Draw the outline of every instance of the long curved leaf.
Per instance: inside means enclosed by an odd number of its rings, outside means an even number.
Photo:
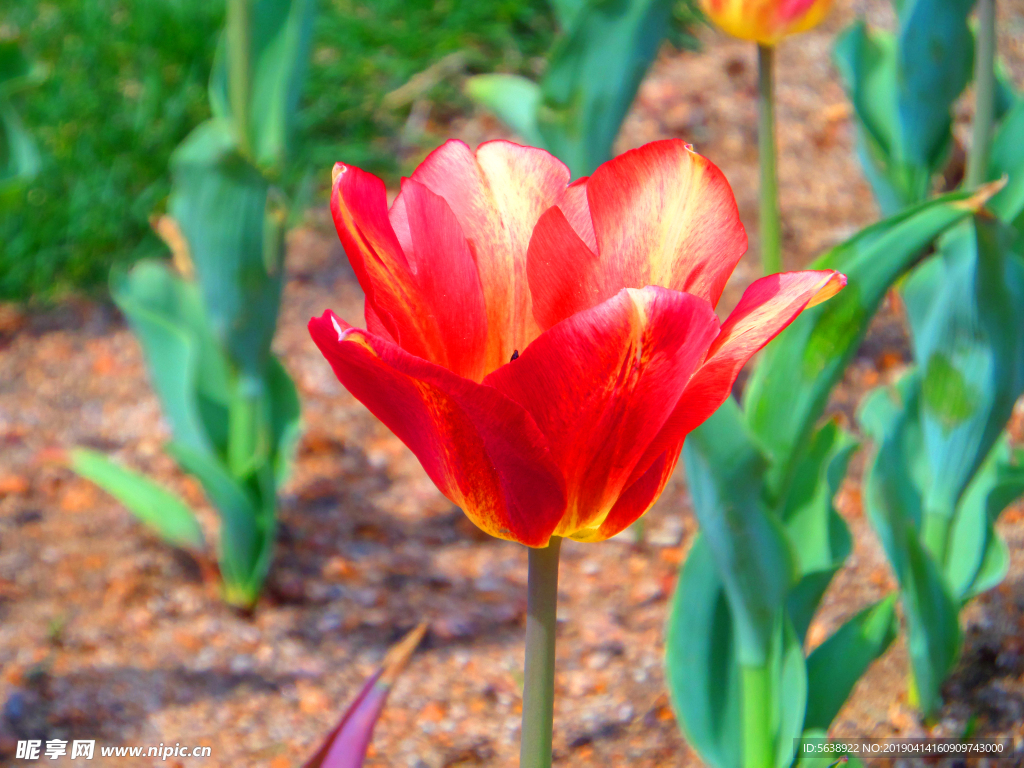
[[[837,269],[848,276],[848,287],[827,302],[804,312],[781,335],[766,347],[743,396],[747,424],[771,461],[768,490],[774,500],[784,498],[796,466],[823,411],[830,392],[856,352],[887,290],[917,261],[926,247],[945,230],[968,217],[988,199],[985,194],[973,197],[965,193],[952,193],[911,208],[868,228],[814,262],[812,269]]]

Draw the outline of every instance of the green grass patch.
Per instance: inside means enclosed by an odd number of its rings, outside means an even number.
[[[36,179],[0,212],[0,299],[49,299],[68,289],[93,290],[105,286],[110,266],[164,252],[148,225],[149,214],[161,208],[168,192],[167,163],[176,145],[209,114],[205,90],[224,5],[201,0],[4,0],[0,37],[19,36],[29,54],[50,72],[43,84],[18,95],[15,105],[39,144],[44,168]],[[412,102],[391,105],[383,97],[448,55],[462,51],[467,72],[531,72],[531,61],[549,48],[555,27],[545,0],[320,0],[310,73],[302,105],[300,149],[290,169],[293,180],[308,176],[324,189],[332,162],[345,159],[394,180],[442,137],[429,129],[471,108],[459,90],[459,78],[449,74],[415,95],[421,115],[430,114],[424,132],[406,130]]]

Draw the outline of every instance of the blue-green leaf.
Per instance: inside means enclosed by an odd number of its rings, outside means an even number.
[[[808,694],[805,728],[827,730],[852,691],[854,686],[872,662],[882,654],[896,637],[897,625],[895,611],[896,595],[890,595],[881,601],[863,610],[845,623],[811,653],[807,660]]]
[[[803,641],[809,624],[832,577],[842,565],[852,548],[852,538],[844,521],[834,508],[832,501],[845,475],[850,458],[857,447],[856,441],[833,422],[827,422],[813,437],[805,458],[798,464],[790,490],[783,503],[781,517],[798,563],[799,580],[786,599],[789,615],[799,639]]]
[[[542,103],[538,113],[539,130],[546,148],[568,165],[574,177],[588,175],[611,157],[613,144],[642,79],[667,33],[673,0],[604,0],[600,2],[588,2],[572,16],[571,27],[553,50],[541,85]]]
[[[920,422],[916,417],[920,404],[920,376],[913,373],[905,376],[894,389],[876,391],[862,405],[861,422],[876,442],[876,451],[867,468],[864,483],[864,500],[868,515],[900,584],[900,593],[907,624],[908,647],[913,674],[913,694],[922,710],[929,715],[941,705],[940,687],[959,654],[960,638],[958,619],[959,604],[940,567],[921,543],[922,528],[926,520],[922,510],[922,488],[927,487],[929,475]]]
[[[949,227],[969,217],[975,205],[966,193],[953,193],[914,207],[868,228],[815,261],[811,269],[837,269],[848,276],[848,287],[828,301],[801,314],[785,332],[767,346],[745,392],[744,407],[748,426],[771,461],[768,488],[773,501],[785,497],[796,466],[823,411],[830,391],[842,375],[857,349],[886,291],[917,261],[924,248]]]
[[[688,483],[697,516],[729,599],[737,634],[739,659],[743,664],[762,665],[766,662],[770,643],[787,593],[795,579],[795,563],[788,539],[778,519],[766,510],[761,501],[761,486],[767,462],[747,435],[738,405],[730,398],[700,427],[691,433],[683,447]]]
[[[973,37],[967,22],[974,0],[904,0],[896,5],[900,24],[896,34],[871,30],[862,21],[855,24],[836,39],[835,58],[857,116],[858,141],[862,163],[883,213],[889,215],[924,200],[929,194],[932,176],[942,168],[951,144],[952,106],[969,81],[972,67]]]
[[[221,523],[220,540],[220,554],[221,574],[230,597],[236,594],[254,598],[263,579],[262,565],[272,541],[273,532],[267,528],[260,500],[244,485],[235,479],[222,464],[183,444],[173,441],[165,449],[187,471],[199,480],[211,502],[218,511]]]
[[[1011,462],[1011,453],[1004,437],[996,445],[963,494],[955,518],[950,538],[949,553],[945,566],[946,575],[955,594],[962,602],[1002,582],[1009,566],[1009,553],[1006,544],[995,530],[994,524],[1001,512],[1024,493],[1024,467]]]
[[[704,762],[716,768],[739,768],[741,764],[741,704],[740,679],[731,614],[724,587],[716,569],[712,553],[703,534],[697,534],[680,574],[671,606],[666,636],[666,669],[669,691],[675,712],[688,740],[700,754]]]
[[[251,35],[248,42],[252,66],[247,121],[252,158],[261,169],[278,173],[286,158],[297,112],[298,103],[307,68],[315,4],[315,0],[254,0],[251,4]],[[220,119],[238,124],[237,117],[232,115],[227,94],[227,43],[222,39],[216,55],[210,83],[210,94],[214,115]]]
[[[237,368],[254,379],[263,377],[276,324],[283,278],[284,212],[261,173],[238,154],[229,131],[222,122],[208,121],[195,130],[176,151],[172,161],[174,184],[168,207],[187,241],[212,331]]]
[[[916,357],[922,367],[920,419],[931,474],[927,485],[921,487],[925,514],[943,518],[948,528],[962,493],[992,448],[1024,387],[1024,283],[1024,261],[1008,248],[1013,234],[996,220],[980,216],[953,229],[941,240],[939,255],[912,275],[904,290]],[[936,554],[942,562],[946,561],[941,545]]]

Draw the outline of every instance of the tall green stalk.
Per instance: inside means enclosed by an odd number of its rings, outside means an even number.
[[[774,72],[774,46],[758,44],[759,81],[759,149],[760,171],[760,232],[762,269],[766,275],[782,271],[781,250],[781,229],[778,198],[778,188],[776,158]]]
[[[556,613],[559,555],[561,538],[552,536],[548,548],[529,548],[528,573],[528,597],[520,762],[520,768],[550,768],[552,761]]]
[[[226,39],[228,63],[228,97],[235,124],[239,149],[246,156],[250,155],[249,138],[249,100],[251,70],[250,29],[251,23],[250,0],[227,0]]]
[[[978,24],[975,67],[975,110],[972,142],[968,158],[966,177],[966,185],[970,188],[977,187],[986,180],[988,168],[994,116],[995,73],[994,71],[996,42],[995,20],[995,0],[977,0]]]
[[[771,768],[774,764],[771,725],[771,671],[767,663],[761,665],[751,665],[745,664],[741,666],[742,712],[741,712],[743,732],[742,749],[742,768]]]

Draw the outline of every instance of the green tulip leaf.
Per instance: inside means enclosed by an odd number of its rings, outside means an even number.
[[[797,467],[793,483],[782,507],[781,517],[798,562],[799,580],[790,592],[787,602],[788,613],[801,643],[812,618],[832,578],[852,551],[852,538],[844,521],[835,509],[832,501],[845,475],[850,458],[857,447],[856,441],[833,422],[827,422],[814,436],[807,454]]]
[[[768,477],[769,494],[773,500],[784,499],[795,472],[834,385],[838,382],[864,337],[869,324],[888,289],[919,259],[924,249],[944,230],[972,215],[967,193],[953,193],[916,206],[871,226],[814,262],[811,269],[837,269],[848,276],[848,286],[832,299],[804,312],[777,338],[766,347],[746,389],[743,401],[747,424],[771,462]]]
[[[922,509],[922,488],[927,488],[929,480],[922,427],[916,416],[921,402],[921,377],[916,372],[905,376],[893,390],[878,390],[866,399],[861,412],[861,423],[876,442],[876,451],[867,468],[864,483],[864,500],[870,521],[881,541],[900,585],[900,593],[907,625],[908,647],[913,674],[913,695],[923,712],[930,715],[941,705],[940,685],[955,663],[961,645],[958,618],[959,604],[942,570],[921,542],[927,520]]]
[[[546,148],[568,165],[574,177],[586,176],[611,157],[613,144],[642,79],[668,32],[673,0],[608,0],[604,2],[588,2],[574,12],[562,14],[571,25],[552,51],[541,86],[542,102],[538,111],[537,123]]]
[[[175,495],[143,476],[125,468],[96,452],[84,449],[75,449],[70,452],[70,468],[79,475],[91,481],[116,498],[143,523],[152,529],[163,539],[174,546],[197,550],[203,549],[204,541],[202,531],[189,507]]]
[[[794,558],[789,541],[779,521],[766,510],[760,499],[761,483],[767,464],[747,434],[738,405],[730,398],[702,425],[690,434],[683,449],[688,483],[696,515],[729,599],[737,634],[739,658],[742,664],[761,665],[765,663],[779,612],[796,577]]]
[[[895,613],[896,595],[890,595],[881,601],[863,610],[845,623],[811,653],[807,659],[808,695],[805,728],[826,731],[852,691],[856,683],[874,660],[881,656],[895,638],[898,626]]]
[[[492,112],[509,127],[526,143],[533,146],[542,146],[544,140],[540,133],[537,121],[537,115],[541,100],[541,90],[537,84],[520,76],[504,74],[485,74],[469,78],[465,86],[467,94],[475,101]]]
[[[666,669],[669,691],[675,712],[688,741],[700,754],[704,762],[715,768],[740,768],[742,756],[740,673],[736,654],[733,624],[726,592],[716,569],[713,555],[703,534],[698,533],[680,573],[670,611],[666,636]]]
[[[173,441],[166,446],[167,452],[188,472],[198,479],[211,502],[217,510],[221,521],[220,542],[221,574],[230,599],[235,597],[244,602],[255,599],[266,572],[273,543],[272,505],[270,519],[267,518],[267,507],[250,485],[241,483],[221,464],[183,444]]]
[[[859,20],[836,39],[835,60],[856,113],[858,133],[858,147],[865,173],[885,216],[927,199],[933,175],[944,166],[951,144],[952,106],[970,80],[973,60],[973,37],[967,22],[974,0],[904,0],[896,5],[900,24],[896,34],[872,30]]]
[[[180,226],[188,245],[213,333],[236,366],[243,374],[259,379],[264,376],[276,323],[283,280],[282,256],[285,214],[273,197],[266,179],[237,153],[232,137],[222,122],[208,121],[195,130],[176,151],[171,163],[174,182],[168,210]]]
[[[940,240],[939,254],[910,277],[904,291],[913,337],[915,357],[923,367],[921,378],[920,422],[930,471],[929,482],[921,487],[924,512],[934,518],[932,525],[948,529],[962,494],[994,445],[1009,418],[1016,399],[1024,392],[1024,303],[1024,260],[1011,251],[1012,232],[997,220],[980,216],[957,226]],[[934,551],[940,562],[947,561],[942,540]]]
[[[247,42],[251,64],[251,78],[247,95],[248,113],[243,121],[232,113],[228,96],[228,52],[226,36],[221,41],[216,54],[210,84],[210,98],[214,116],[235,126],[246,125],[252,159],[259,168],[278,173],[286,160],[308,62],[316,0],[254,0],[250,4],[252,34]]]
[[[301,434],[301,408],[299,396],[293,381],[284,367],[276,358],[272,358],[269,366],[266,385],[270,408],[271,452],[273,457],[275,482],[277,486],[283,485],[290,473],[294,451]]]
[[[1009,565],[1009,553],[1006,544],[995,530],[995,523],[1000,513],[1024,493],[1024,467],[1012,462],[1012,455],[1005,437],[999,440],[967,488],[959,504],[950,538],[950,550],[945,566],[946,574],[954,594],[963,602],[1000,583],[1007,573]]]

